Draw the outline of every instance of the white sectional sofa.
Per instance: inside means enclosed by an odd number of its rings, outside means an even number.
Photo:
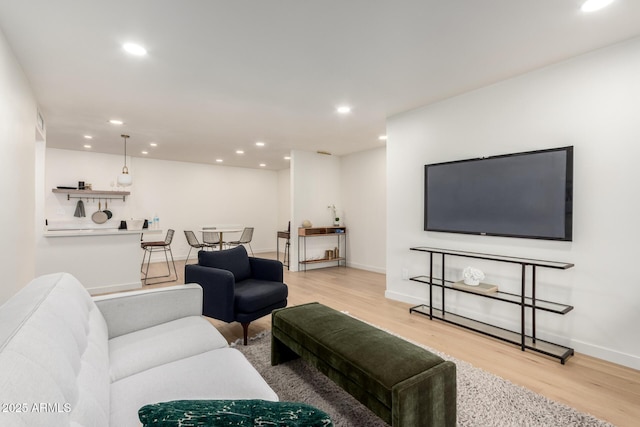
[[[74,277],[63,272],[36,278],[0,308],[0,427],[109,426],[117,427],[140,426],[137,410],[145,404],[163,401],[190,399],[259,399],[277,401],[278,397],[240,352],[229,347],[223,336],[202,315],[202,290],[199,285],[189,284],[145,291],[122,293],[92,298]]]

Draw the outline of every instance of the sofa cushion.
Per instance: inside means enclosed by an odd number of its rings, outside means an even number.
[[[288,287],[280,282],[276,282],[252,279],[248,279],[235,284],[235,310],[239,313],[253,313],[267,306],[286,300],[288,295]]]
[[[111,384],[111,408],[110,425],[120,427],[139,426],[138,411],[142,406],[163,401],[203,399],[257,399],[277,401],[278,397],[254,368],[239,351],[229,348],[223,348],[162,365],[124,378]]]
[[[331,427],[333,424],[328,414],[312,406],[303,403],[293,402],[276,402],[260,400],[181,400],[179,401],[163,402],[144,406],[139,411],[139,417],[144,427],[176,427],[190,425],[194,425],[194,419],[199,425],[214,426],[247,426],[270,425],[284,427]]]
[[[207,320],[198,316],[190,316],[138,331],[119,336],[109,341],[110,377],[112,382],[147,369],[188,357],[203,353],[210,350],[228,347],[227,341]]]
[[[32,281],[0,308],[0,402],[22,402],[39,405],[43,403],[52,405],[43,411],[32,408],[25,412],[11,414],[12,420],[4,419],[4,414],[0,414],[0,425],[53,426],[68,426],[75,423],[85,426],[108,426],[109,400],[107,329],[105,321],[84,287],[72,275],[61,273],[42,276]]]
[[[219,251],[199,251],[198,256],[198,264],[202,266],[216,268],[231,271],[234,276],[236,282],[242,281],[250,277],[251,277],[251,269],[248,255],[245,248],[241,245],[231,249]]]

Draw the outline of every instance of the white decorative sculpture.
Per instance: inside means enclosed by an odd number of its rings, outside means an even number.
[[[484,274],[481,270],[474,268],[470,267],[466,267],[463,271],[463,280],[466,285],[473,286],[477,286],[481,283],[479,282],[485,278]]]

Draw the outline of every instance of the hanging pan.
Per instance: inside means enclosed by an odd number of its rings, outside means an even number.
[[[103,211],[101,209],[101,202],[99,201],[98,211],[94,212],[92,215],[92,221],[97,224],[101,224],[105,223],[108,219],[108,218],[107,214]]]
[[[108,202],[109,201],[105,200],[105,210],[103,212],[107,215],[107,219],[111,219],[113,215],[113,214],[108,208]]]

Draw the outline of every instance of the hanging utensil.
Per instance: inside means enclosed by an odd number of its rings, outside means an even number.
[[[101,224],[105,223],[108,219],[107,214],[101,210],[101,203],[99,199],[99,203],[98,210],[92,214],[92,221],[97,224]]]
[[[111,219],[113,215],[113,214],[108,208],[108,199],[106,199],[105,202],[105,210],[103,212],[107,215],[107,219]]]
[[[87,216],[85,214],[84,203],[81,201],[83,200],[78,200],[74,214],[75,217],[83,217]]]

